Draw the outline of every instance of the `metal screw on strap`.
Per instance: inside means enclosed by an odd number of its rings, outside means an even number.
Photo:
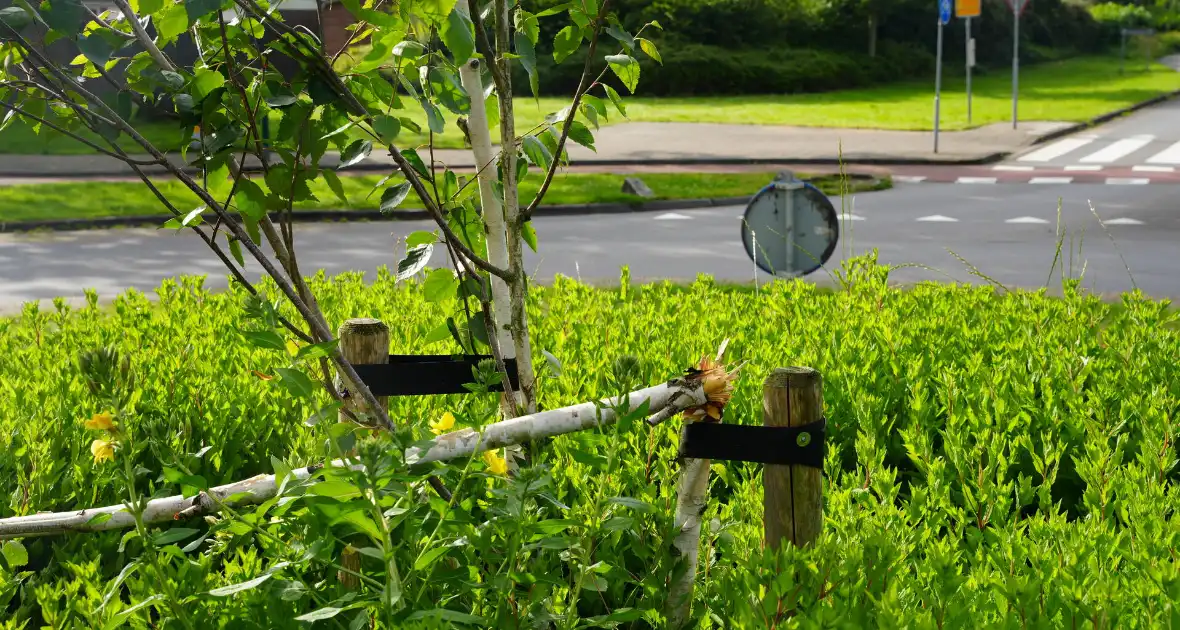
[[[809,432],[803,431],[805,432],[801,432],[797,435],[796,442],[799,447],[805,447],[809,445],[811,441],[811,436]]]

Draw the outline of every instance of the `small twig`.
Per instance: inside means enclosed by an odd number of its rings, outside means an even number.
[[[586,84],[591,70],[591,65],[594,60],[599,37],[602,29],[601,22],[607,10],[610,0],[603,0],[597,17],[587,56],[579,84],[574,96],[570,110],[563,126],[553,159],[538,192],[531,203],[519,214],[519,220],[521,224],[529,221],[537,208],[541,203],[554,177],[561,160],[560,158],[565,146],[583,96],[592,84]]]
[[[139,160],[125,156],[121,156],[105,149],[81,136],[59,126],[50,121],[28,112],[17,106],[6,103],[0,103],[0,105],[23,116],[37,121],[52,129],[85,145],[100,153],[120,160],[130,165],[157,165],[163,163],[158,159],[147,160]]]
[[[175,72],[177,67],[161,52],[139,21],[137,16],[130,6],[127,0],[112,0],[134,31],[136,38],[158,65],[163,69]]]

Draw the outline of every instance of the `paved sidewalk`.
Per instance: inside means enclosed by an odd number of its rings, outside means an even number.
[[[625,123],[603,127],[596,134],[596,153],[570,142],[569,151],[573,166],[622,166],[641,163],[690,164],[760,162],[834,164],[841,160],[848,164],[961,163],[981,163],[996,160],[1031,145],[1044,136],[1071,128],[1074,124],[1058,122],[1025,122],[1015,131],[1005,122],[963,131],[940,132],[940,153],[933,153],[933,132],[687,123]],[[133,176],[131,169],[117,159],[99,155],[50,156],[45,155],[0,155],[0,178],[74,178]],[[435,150],[435,159],[454,168],[474,166],[470,150]],[[355,169],[392,169],[391,158],[376,152]],[[334,166],[339,157],[328,153],[321,165]],[[143,167],[149,173],[164,172],[158,167]],[[182,164],[178,155],[173,163]]]

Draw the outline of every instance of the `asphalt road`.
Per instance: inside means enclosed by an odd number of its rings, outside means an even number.
[[[1059,197],[1066,263],[1072,247],[1074,276],[1085,266],[1085,287],[1099,293],[1117,293],[1137,287],[1156,297],[1180,297],[1180,210],[1176,186],[1037,185],[1015,184],[984,186],[903,183],[893,190],[862,194],[848,200],[838,248],[828,264],[807,279],[829,285],[841,259],[876,248],[883,263],[926,266],[897,269],[892,276],[896,281],[948,280],[983,283],[955,254],[997,282],[1013,287],[1060,287],[1060,279],[1048,280],[1057,245]],[[526,251],[526,263],[541,283],[561,274],[591,282],[617,281],[621,265],[629,265],[634,279],[691,279],[701,272],[726,280],[753,281],[756,273],[739,240],[741,207],[729,207],[666,212],[537,218],[540,254]],[[82,299],[84,288],[94,288],[105,300],[130,287],[149,293],[165,278],[185,274],[207,275],[206,286],[224,288],[226,271],[194,234],[151,229],[116,230],[0,236],[0,309],[12,312],[24,301],[54,298]],[[403,238],[412,231],[431,227],[425,222],[393,221],[377,223],[298,224],[296,244],[305,270],[324,269],[330,274],[351,270],[373,272],[382,265],[394,268],[404,249]],[[1104,232],[1089,204],[1107,224]],[[431,264],[445,264],[440,251]]]

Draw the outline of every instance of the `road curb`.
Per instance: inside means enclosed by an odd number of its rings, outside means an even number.
[[[607,203],[539,206],[533,216],[571,216],[601,214],[620,214],[672,210],[687,210],[747,204],[752,196],[708,199],[664,200],[639,203]],[[74,231],[92,229],[159,227],[174,216],[169,215],[139,215],[139,216],[9,222],[0,224],[0,233],[16,233],[40,230],[59,231]],[[385,220],[396,221],[428,220],[432,217],[424,210],[405,210],[386,215],[377,210],[309,210],[293,212],[292,217],[296,223],[323,223]],[[214,213],[206,213],[201,216],[206,224],[216,220]],[[278,221],[283,217],[283,213],[271,213],[272,220]]]
[[[1091,119],[1041,136],[1032,143],[1033,146],[1064,137],[1107,122],[1127,114],[1173,99],[1180,95],[1180,90],[1175,90],[1113,111],[1102,114]]]

